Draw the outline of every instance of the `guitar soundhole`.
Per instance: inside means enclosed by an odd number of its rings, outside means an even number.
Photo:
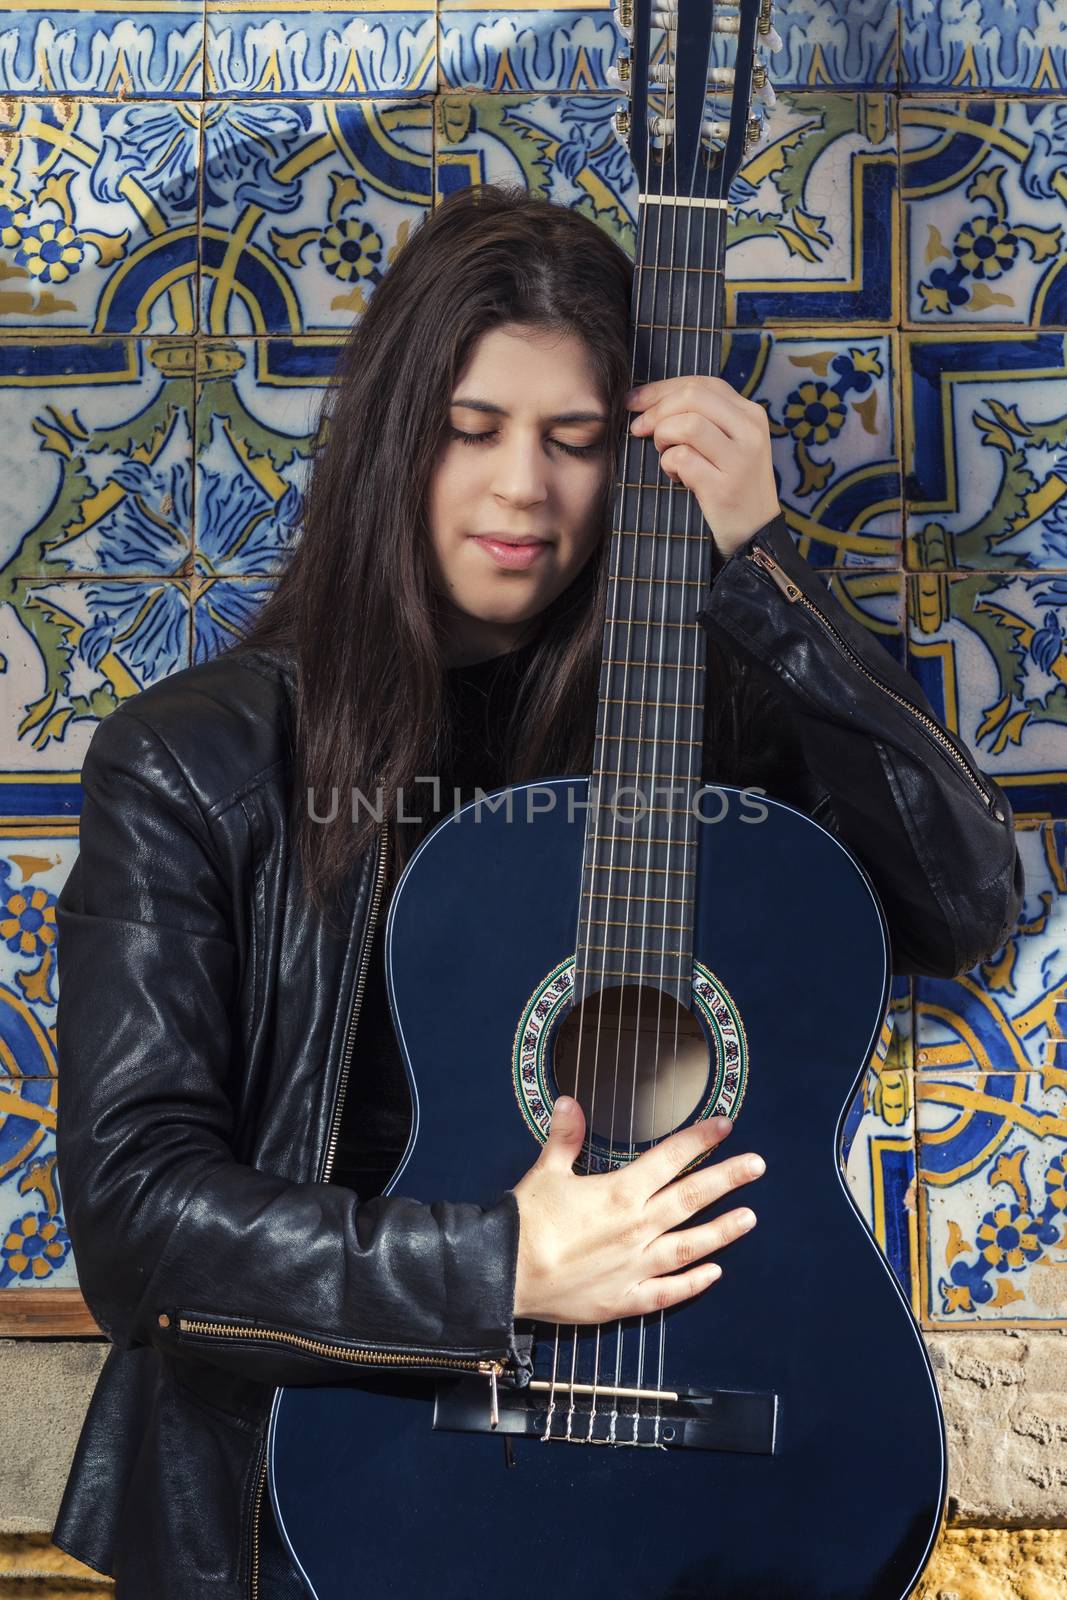
[[[641,1142],[663,1137],[688,1119],[706,1095],[710,1068],[709,1046],[698,1020],[672,997],[655,987],[628,984],[596,991],[564,1018],[554,1039],[553,1072],[559,1091],[579,1099],[594,1135],[613,1144]]]

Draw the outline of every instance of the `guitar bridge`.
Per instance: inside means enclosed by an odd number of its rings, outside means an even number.
[[[523,1389],[497,1388],[496,1417],[483,1379],[467,1374],[440,1378],[434,1385],[433,1430],[542,1438],[546,1442],[711,1450],[768,1455],[775,1454],[779,1408],[777,1393],[738,1390],[685,1388],[675,1391],[623,1389],[585,1384],[556,1383],[553,1403],[551,1383],[536,1379]]]

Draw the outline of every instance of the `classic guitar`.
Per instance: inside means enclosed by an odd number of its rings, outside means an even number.
[[[519,1324],[533,1338],[534,1379],[523,1389],[502,1382],[492,1361],[329,1343],[352,1364],[352,1382],[278,1389],[268,1437],[270,1495],[278,1524],[315,1600],[587,1600],[906,1600],[926,1563],[944,1511],[946,1451],[938,1391],[911,1311],[842,1180],[841,1122],[878,1035],[889,993],[885,918],[863,869],[835,837],[792,806],[733,788],[701,789],[706,635],[695,613],[710,581],[710,546],[689,492],[662,475],[653,441],[627,436],[618,484],[593,773],[498,791],[439,822],[410,860],[389,902],[385,948],[390,1002],[415,1110],[408,1152],[387,1188],[420,1199],[489,1202],[514,1184],[533,1161],[559,1091],[578,1094],[589,1122],[579,1173],[623,1164],[680,1125],[724,1111],[743,1123],[735,1139],[766,1157],[755,1232],[731,1245],[719,1284],[668,1312],[597,1327]],[[617,17],[630,39],[630,106],[614,120],[641,182],[631,341],[635,381],[719,368],[728,188],[758,132],[770,3],[624,0]],[[385,822],[365,960],[379,906]],[[478,1128],[476,1167],[465,1135]]]

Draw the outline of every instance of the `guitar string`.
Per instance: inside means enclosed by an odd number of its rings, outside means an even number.
[[[666,925],[661,929],[664,939],[661,944],[660,981],[658,996],[655,1063],[652,1102],[652,1126],[655,1127],[655,1107],[658,1090],[658,1074],[664,967],[666,955]],[[657,665],[657,679],[660,689],[655,712],[655,728],[651,742],[654,755],[659,746],[659,726],[662,709],[663,648],[667,631],[661,626],[659,661]],[[671,329],[670,298],[673,282],[677,227],[677,206],[672,211],[672,248],[668,275],[667,356],[666,366],[670,367],[669,346]],[[685,496],[685,527],[683,533],[683,592],[686,588],[691,539],[689,532],[692,504],[691,493]],[[596,1389],[599,1382],[599,1357],[600,1327],[598,1323],[596,1330],[596,1353],[592,1403],[587,1437],[594,1437],[596,1409]],[[692,666],[692,693],[690,703],[690,751],[696,746],[692,738],[697,714],[696,689],[700,666],[695,654]],[[636,1101],[636,1070],[639,1036],[635,1030],[635,1055],[631,1099],[629,1155],[632,1161],[634,1149],[634,1120]],[[678,1030],[680,1021],[680,1008],[675,1007],[674,1052],[672,1072],[672,1109],[671,1132],[673,1128],[676,1097]],[[557,1366],[559,1329],[557,1324],[556,1348],[554,1354],[549,1414],[545,1437],[551,1434],[551,1414],[554,1410]],[[672,759],[671,766],[672,796],[676,789],[674,782],[677,775],[677,730],[679,705],[674,706],[674,733],[671,749]],[[570,1438],[574,1406],[574,1374],[578,1344],[575,1325],[575,1342],[572,1357],[571,1396],[566,1437]],[[661,1309],[659,1316],[660,1322],[659,1353],[660,1382],[658,1386],[662,1389],[662,1375],[665,1351],[665,1331],[664,1314]],[[699,348],[700,336],[700,312],[703,300],[703,270],[698,277],[697,322],[694,341]],[[686,267],[691,262],[692,222],[693,207],[689,207],[686,222]],[[656,254],[653,265],[657,267],[662,255],[662,204],[658,211]],[[648,647],[651,624],[651,603],[645,619],[646,658],[642,670],[643,679],[648,677]],[[640,1368],[639,1389],[643,1384],[645,1332],[643,1315],[640,1321]],[[594,1066],[594,1085],[590,1116],[590,1146],[586,1164],[587,1174],[591,1164],[592,1122],[595,1114],[596,1060]],[[704,207],[701,222],[701,263],[706,259],[707,210],[711,208]],[[647,923],[642,922],[640,982],[643,982],[646,943]],[[620,1320],[616,1365],[616,1389],[621,1369],[623,1329]],[[687,330],[684,325],[679,327],[679,376],[685,355],[685,335]],[[637,586],[632,581],[628,624],[632,637],[634,630],[634,600]],[[638,837],[631,829],[628,892],[632,880],[634,847]],[[668,492],[668,534],[673,521],[674,497],[674,484]],[[674,815],[672,805],[668,810],[668,856],[672,842]],[[615,1090],[617,1091],[618,1059],[622,1019],[620,1007],[619,1026],[617,1030]],[[677,193],[677,140],[672,136],[671,146],[675,172],[675,193]],[[689,846],[691,826],[687,804],[683,843]],[[671,79],[668,71],[665,116],[669,118],[671,102]],[[615,1439],[615,1428],[618,1411],[617,1398],[612,1410],[611,1441]],[[578,1059],[580,1072],[581,1056],[581,1034],[585,1014],[580,1013]],[[640,1404],[638,1399],[635,1410],[634,1439],[638,1435]],[[725,163],[719,162],[719,195],[721,199]],[[609,1150],[614,1126],[615,1102],[613,1093],[612,1117],[609,1126]],[[661,585],[662,597],[662,613],[666,611],[667,585],[664,581]],[[658,518],[660,485],[658,481],[652,486],[656,499],[656,514]],[[647,900],[650,862],[646,860],[645,883],[645,904]],[[603,984],[599,999],[598,1042],[603,1003]],[[659,1438],[659,1404],[657,1400],[655,1439]],[[665,161],[661,161],[660,195],[664,194],[663,181]],[[627,458],[632,436],[628,431],[623,461]],[[642,251],[638,251],[638,276],[643,272]],[[704,197],[707,198],[708,169],[705,163]],[[672,664],[679,678],[682,671],[681,661]],[[639,752],[644,735],[642,723],[638,736]],[[617,595],[619,574],[617,569],[614,578],[614,588]],[[624,659],[625,672],[628,676],[629,652]],[[611,839],[613,857],[616,834],[613,829]],[[721,226],[721,207],[715,223]],[[714,350],[714,323],[712,329],[712,355]],[[655,305],[653,305],[651,321],[655,322]],[[665,130],[663,137],[665,143],[670,134]],[[665,899],[663,921],[667,921]],[[613,607],[612,630],[616,612]],[[624,692],[622,702],[625,708],[626,697]],[[624,948],[628,941],[624,934]],[[647,704],[642,694],[642,705]],[[652,1143],[657,1142],[653,1132]],[[650,586],[649,601],[652,593]]]
[[[585,1173],[589,1175],[592,1168],[600,1046],[603,1035],[603,1011],[609,922],[604,920],[604,951],[597,1003],[597,1018],[593,1037],[592,1090],[590,1095],[586,1134]],[[589,883],[582,886],[589,903],[586,916],[586,950],[591,950],[592,908],[595,900],[594,887],[597,879],[601,837],[602,794],[599,782],[594,791],[592,814],[596,820],[595,835],[589,861]],[[615,650],[615,632],[618,609],[619,582],[623,561],[620,536],[615,567],[611,575],[611,600],[608,611],[606,662],[611,663],[605,675],[610,685],[618,659]],[[571,1359],[569,1383],[570,1394],[564,1438],[570,1441],[575,1407],[575,1387],[579,1340],[579,1324],[571,1324]],[[640,315],[643,291],[645,239],[639,201],[635,269],[635,293],[632,300]],[[544,1440],[550,1438],[555,1407],[560,1328],[557,1324]],[[585,1025],[586,998],[583,994],[579,1011],[574,1093],[578,1099],[583,1061],[582,1043]],[[630,480],[630,451],[638,445],[628,422],[622,452],[622,479],[625,486]],[[623,652],[623,681],[618,703],[622,706],[625,719],[629,665],[629,652]],[[608,1126],[607,1147],[607,1165],[609,1171],[615,1148],[614,1129],[615,1102],[613,1097],[612,1119]],[[594,1339],[594,1390],[599,1376],[600,1324],[596,1323]],[[613,826],[608,832],[611,847],[607,869],[607,881],[610,886],[614,864],[615,830]],[[608,779],[610,759],[604,748],[601,771],[592,773],[593,779]],[[614,1079],[617,1091],[621,1034],[621,1008],[620,1024],[616,1032],[616,1053]],[[637,341],[634,336],[631,357],[631,386],[637,382],[634,369]],[[617,1371],[621,1362],[622,1326],[620,1319],[618,1327]],[[620,737],[618,755],[620,766],[615,778],[622,778],[623,741]],[[610,714],[603,699],[601,705],[603,724],[608,722]],[[591,1404],[590,1438],[595,1412],[595,1392]],[[662,226],[662,204],[657,209],[657,230]],[[620,498],[619,510],[625,511],[626,497],[625,488]],[[613,1411],[611,1437],[613,1443],[617,1404]],[[617,786],[613,799],[613,815],[619,792]],[[646,185],[651,156],[646,157]],[[657,233],[656,261],[659,256],[659,237]],[[653,305],[650,321],[655,322],[655,309]],[[624,927],[623,944],[625,948],[627,931]],[[642,448],[648,453],[648,443]]]
[[[714,208],[715,230],[713,235],[715,247],[711,301],[710,341],[706,369],[710,375],[715,372],[716,292],[719,274],[725,275],[724,252],[719,248],[725,223],[725,209],[720,203],[713,208],[706,204],[701,209],[699,236],[699,262],[691,370],[702,373],[706,367],[701,357],[703,300],[710,214]],[[694,640],[689,702],[689,751],[695,752],[695,733],[699,714],[702,729],[707,696],[706,668],[702,668],[699,651]],[[687,595],[688,562],[691,545],[690,525],[695,495],[688,491],[683,497],[684,517],[682,540],[684,554],[682,592]],[[692,849],[694,826],[692,807],[694,791],[692,786],[686,796],[683,839],[685,859],[691,862],[696,854]],[[661,1308],[659,1314],[659,1333],[656,1389],[661,1392],[665,1386],[666,1325],[665,1310]],[[674,1058],[671,1075],[671,1103],[670,1128],[674,1129],[677,1123],[676,1102],[678,1059],[678,1028],[681,1012],[679,1007],[675,1014]],[[685,240],[684,272],[692,270],[693,214],[694,208],[691,204],[687,209]],[[724,142],[720,153],[716,199],[720,202],[724,199],[726,146]],[[679,374],[686,359],[685,344],[688,318],[683,318],[683,326],[679,331]],[[674,777],[674,759],[676,755],[680,706],[675,705],[672,751],[672,784]],[[661,1402],[658,1397],[655,1402],[654,1441],[660,1443]],[[656,1036],[658,1065],[663,966],[661,955],[661,983],[659,987]],[[709,200],[710,159],[704,163],[702,200]],[[644,1341],[642,1337],[637,1388],[644,1388]],[[719,92],[712,93],[709,120],[717,120]],[[670,494],[668,502],[668,536],[673,522],[675,494]],[[702,738],[700,755],[697,759],[698,788],[703,784],[702,763],[704,743]],[[657,1070],[653,1078],[653,1102],[652,1121],[655,1126],[655,1107],[659,1076]],[[675,814],[673,807],[668,814],[668,857]],[[698,692],[702,670],[704,674],[704,694],[700,697],[698,714]],[[698,529],[697,543],[699,571],[702,534]],[[657,718],[662,704],[662,686],[657,699]],[[698,149],[703,152],[703,140],[698,138]],[[711,19],[714,23],[714,0],[711,6]],[[672,240],[672,260],[677,259]],[[674,207],[674,221],[677,225],[677,207]],[[710,579],[710,569],[701,575]],[[675,171],[675,193],[679,190]],[[696,931],[694,915],[691,932]],[[680,661],[676,676],[681,677]],[[660,658],[662,664],[662,636]],[[686,311],[690,307],[686,298]],[[694,627],[701,626],[694,620]],[[713,138],[709,133],[709,145]]]

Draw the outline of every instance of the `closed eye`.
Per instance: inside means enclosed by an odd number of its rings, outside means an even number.
[[[492,430],[476,433],[468,433],[449,425],[449,432],[452,437],[468,445],[476,445],[496,437],[498,430]],[[567,454],[580,458],[589,456],[600,449],[600,444],[594,443],[581,447],[571,445],[550,437],[549,442]]]

